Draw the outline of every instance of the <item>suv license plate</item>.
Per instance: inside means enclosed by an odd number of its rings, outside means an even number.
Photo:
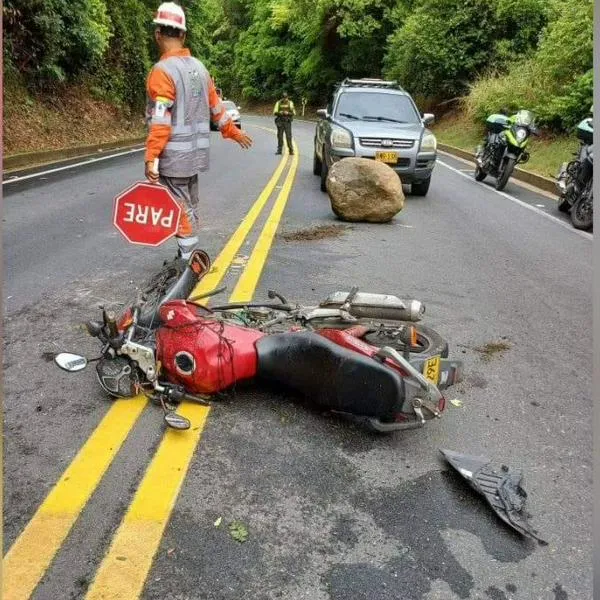
[[[378,151],[375,155],[375,159],[381,162],[395,164],[398,162],[398,153],[392,152]]]

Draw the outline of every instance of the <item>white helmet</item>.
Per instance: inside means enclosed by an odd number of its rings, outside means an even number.
[[[177,4],[173,2],[164,2],[159,6],[153,23],[157,25],[167,26],[186,31],[185,15],[183,9]]]

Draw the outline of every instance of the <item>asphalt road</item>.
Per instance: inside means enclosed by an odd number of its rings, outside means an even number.
[[[314,411],[280,390],[243,386],[234,401],[214,404],[144,585],[145,599],[427,600],[481,599],[589,600],[592,595],[591,543],[592,501],[591,349],[592,345],[592,237],[572,230],[549,197],[510,182],[503,195],[468,178],[470,165],[442,155],[427,198],[407,197],[404,209],[389,225],[353,224],[338,237],[311,241],[288,241],[279,234],[271,248],[255,297],[273,288],[304,302],[317,301],[336,289],[360,288],[422,299],[427,307],[427,322],[450,341],[451,355],[465,360],[466,380],[447,395],[463,401],[461,408],[450,405],[443,418],[425,429],[378,437]],[[4,186],[4,551],[10,548],[112,404],[97,387],[93,368],[79,374],[60,373],[47,358],[62,349],[93,356],[97,349],[78,324],[96,314],[98,304],[123,299],[175,252],[174,245],[151,250],[128,245],[111,225],[112,197],[141,176],[141,155],[133,154]],[[147,406],[35,590],[35,599],[84,598],[164,432],[160,411]],[[270,120],[247,118],[245,124],[257,143],[248,153],[214,135],[211,173],[202,177],[203,247],[216,257],[278,166]],[[487,456],[500,463],[523,469],[532,523],[550,544],[543,547],[512,534],[440,459],[438,448]],[[297,122],[293,131],[301,152],[298,173],[278,230],[280,234],[336,222],[312,172],[312,124]],[[261,217],[226,278],[231,290],[266,219]],[[227,523],[241,520],[248,529],[248,541],[239,544],[228,534]],[[485,354],[480,349],[497,340],[508,343],[507,351]]]

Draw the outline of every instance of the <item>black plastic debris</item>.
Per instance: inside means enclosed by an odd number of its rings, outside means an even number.
[[[528,522],[529,515],[525,508],[527,495],[521,484],[523,477],[522,472],[512,471],[506,466],[502,464],[499,474],[491,465],[491,461],[484,457],[475,457],[443,449],[439,449],[448,463],[462,475],[478,493],[482,494],[497,515],[505,522],[522,535],[531,537],[543,545],[547,545],[547,542],[540,538]]]

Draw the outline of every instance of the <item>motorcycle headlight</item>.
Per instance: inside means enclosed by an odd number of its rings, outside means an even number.
[[[331,143],[332,147],[341,148],[352,148],[353,142],[352,135],[345,129],[337,127],[332,130],[331,135]]]
[[[516,131],[515,136],[517,141],[520,143],[524,141],[527,137],[528,133],[526,129],[522,127],[520,127],[516,129]]]
[[[420,150],[423,151],[434,152],[437,148],[437,142],[436,138],[433,133],[429,132],[425,132],[423,136],[421,142]]]

